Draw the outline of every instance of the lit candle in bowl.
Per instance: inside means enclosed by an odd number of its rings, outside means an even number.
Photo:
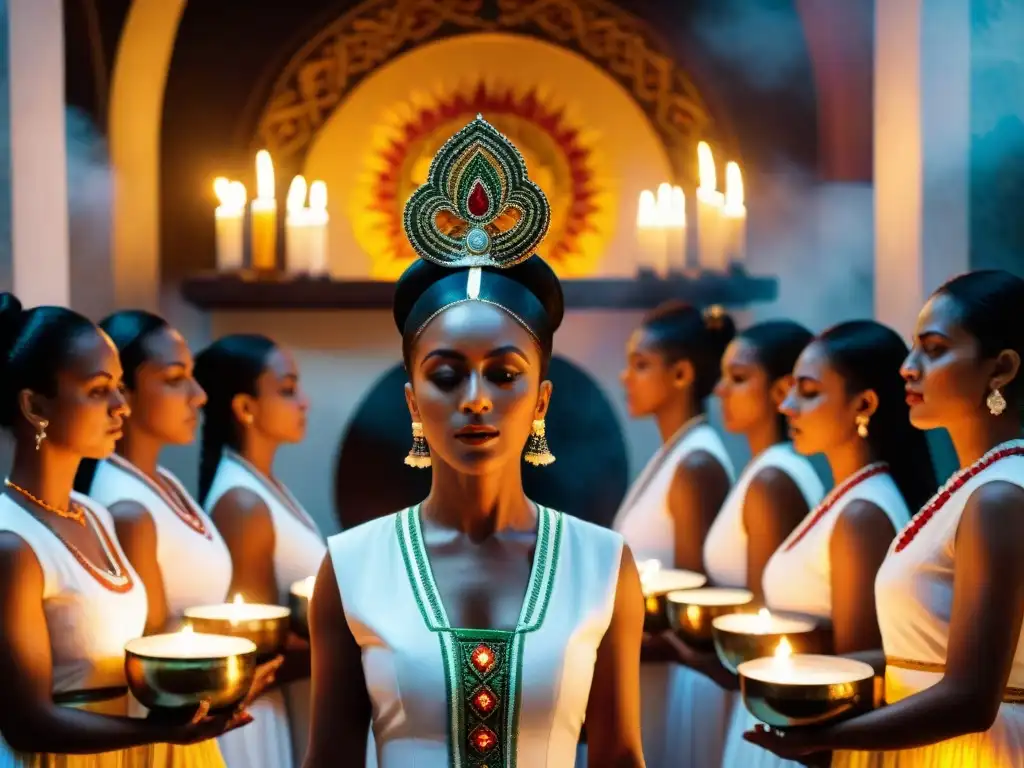
[[[712,622],[712,632],[715,649],[723,665],[735,674],[739,665],[746,661],[771,655],[784,638],[792,638],[785,642],[796,642],[800,651],[810,653],[822,653],[828,650],[827,637],[821,632],[817,621],[808,617],[787,613],[773,613],[763,607],[758,613],[733,613],[715,618]]]
[[[828,655],[793,654],[789,641],[783,636],[773,654],[741,663],[738,668],[741,692],[747,709],[760,721],[777,728],[800,726],[821,725],[861,714],[874,708],[880,700],[880,689],[871,666],[861,661]]]
[[[179,632],[141,637],[128,642],[125,647],[125,670],[128,686],[135,698],[144,706],[172,718],[190,719],[202,700],[209,700],[211,711],[228,710],[241,702],[250,689],[255,675],[257,651],[256,644],[244,638],[195,633],[190,625]]]
[[[290,588],[289,602],[291,611],[291,625],[294,632],[304,639],[309,639],[308,618],[308,609],[309,601],[312,596],[316,578],[315,576],[311,576],[293,583]]]
[[[706,582],[706,576],[696,572],[679,569],[664,569],[658,560],[648,560],[640,564],[638,568],[645,602],[645,631],[654,634],[668,630],[671,626],[668,618],[666,595],[672,592],[702,587]]]
[[[265,150],[260,150],[256,156],[257,196],[250,204],[251,216],[251,231],[252,269],[262,271],[276,270],[277,213],[274,166],[270,154]]]
[[[709,650],[713,647],[712,626],[713,619],[745,609],[753,601],[753,593],[745,589],[735,589],[716,587],[701,587],[703,588],[672,592],[667,594],[667,611],[670,625],[690,645],[703,650]]]
[[[214,188],[219,204],[215,211],[216,243],[216,264],[219,271],[226,272],[239,270],[243,266],[244,250],[244,222],[246,199],[246,188],[239,182],[232,182],[222,176],[214,180]]]
[[[289,627],[290,609],[276,605],[247,603],[239,593],[231,603],[194,607],[185,610],[184,616],[197,632],[245,638],[256,644],[258,655],[262,658],[275,655],[284,647]]]

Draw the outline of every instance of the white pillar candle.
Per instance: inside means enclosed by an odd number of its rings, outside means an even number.
[[[722,210],[725,245],[725,257],[728,264],[741,264],[745,261],[746,253],[746,226],[747,214],[743,181],[741,171],[737,163],[730,161],[726,166],[726,188]]]
[[[709,145],[702,141],[697,146],[699,185],[696,192],[697,212],[697,233],[699,261],[702,270],[722,272],[727,267],[722,228],[723,221],[722,210],[724,203],[724,195],[717,191],[717,175],[713,155]]]
[[[311,185],[309,191],[309,208],[308,213],[309,235],[309,255],[308,266],[310,274],[314,276],[323,276],[329,273],[328,257],[328,228],[329,218],[327,210],[327,190],[326,183],[316,179]]]
[[[290,185],[286,201],[285,244],[285,260],[287,271],[294,274],[303,274],[309,272],[310,262],[308,211],[305,206],[307,187],[305,178],[301,175],[296,175]]]
[[[234,271],[243,267],[244,253],[244,225],[246,198],[247,194],[244,185],[239,182],[232,182],[222,176],[214,180],[214,190],[219,202],[215,212],[216,244],[216,266],[219,271]]]
[[[660,225],[657,201],[654,192],[644,189],[639,196],[636,232],[637,254],[636,262],[638,269],[648,271],[659,274],[666,260],[667,244],[664,230]]]
[[[667,250],[667,272],[671,274],[683,274],[687,266],[687,224],[685,195],[682,188],[678,186],[671,186],[667,191],[668,203],[665,207],[665,217],[662,223],[666,230]],[[659,187],[659,198],[662,193]]]
[[[274,169],[270,153],[261,149],[256,156],[257,196],[251,203],[251,242],[252,254],[251,265],[254,270],[271,271],[276,268],[277,212]]]

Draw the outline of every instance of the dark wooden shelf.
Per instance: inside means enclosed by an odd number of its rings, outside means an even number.
[[[348,281],[299,277],[250,277],[232,274],[208,273],[184,280],[181,289],[184,298],[199,309],[216,311],[261,310],[323,310],[390,309],[394,283],[385,281]],[[734,308],[774,300],[777,295],[777,280],[772,277],[755,277],[735,268],[731,273],[704,273],[699,276],[662,279],[644,273],[633,279],[568,279],[562,282],[568,310],[635,310],[651,308],[668,299],[676,299],[700,305],[719,304]]]

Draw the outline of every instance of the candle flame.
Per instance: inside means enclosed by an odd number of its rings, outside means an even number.
[[[305,205],[307,190],[307,184],[305,178],[301,175],[296,175],[291,182],[288,193],[286,203],[286,208],[289,213],[295,213],[302,210]]]
[[[656,198],[653,192],[649,190],[643,190],[640,195],[639,199],[637,219],[637,227],[641,229],[646,229],[658,227],[658,215]]]
[[[236,594],[233,600],[233,605],[241,605],[245,602],[243,597],[241,593],[236,593]]]
[[[275,199],[275,181],[274,168],[271,156],[267,150],[260,150],[256,156],[257,196],[259,199],[269,201]]]
[[[775,651],[775,658],[781,660],[789,660],[793,653],[793,649],[787,638],[784,636],[780,641]]]
[[[744,205],[745,199],[744,185],[740,168],[736,162],[731,161],[726,164],[726,179],[725,202],[726,206],[740,208]]]
[[[717,188],[717,180],[716,169],[712,151],[707,142],[701,141],[697,147],[699,188],[706,191],[715,191]]]
[[[327,188],[326,183],[320,180],[314,180],[309,189],[309,205],[311,209],[318,211],[325,212],[327,208]]]
[[[227,190],[228,196],[227,202],[231,207],[239,209],[244,209],[247,199],[247,191],[245,185],[239,181],[231,181]]]
[[[193,626],[189,623],[185,623],[180,632],[182,634],[194,634]]]
[[[225,177],[216,177],[213,183],[214,192],[220,204],[223,205],[227,204],[230,198],[230,190],[231,182]]]

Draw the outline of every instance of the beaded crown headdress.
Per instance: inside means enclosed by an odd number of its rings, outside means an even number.
[[[450,138],[437,153],[430,164],[427,181],[412,194],[404,209],[404,226],[409,242],[420,257],[444,267],[480,267],[507,268],[528,259],[545,236],[550,224],[550,208],[543,190],[528,178],[525,160],[509,139],[479,116]]]

